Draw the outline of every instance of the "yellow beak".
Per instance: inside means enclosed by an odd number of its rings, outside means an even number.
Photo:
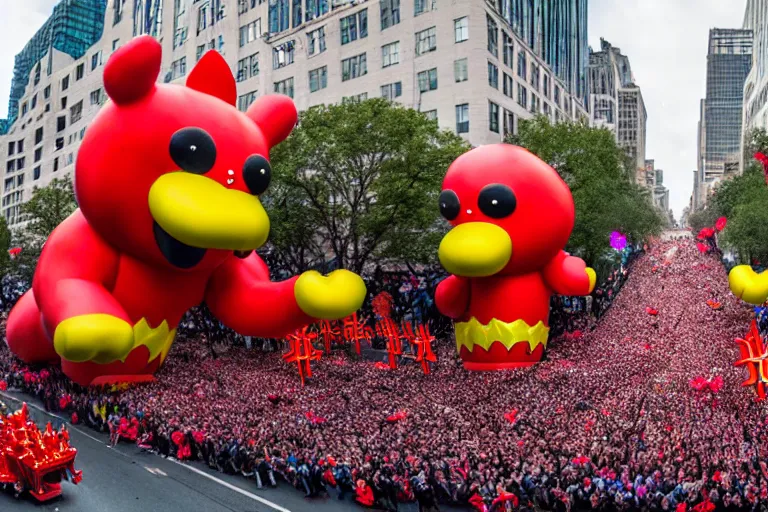
[[[256,249],[266,242],[270,228],[269,219],[258,197],[241,191],[228,189],[217,182],[204,176],[186,172],[174,172],[163,175],[155,181],[150,189],[148,200],[150,212],[156,223],[171,236],[184,244],[198,248],[246,251]]]
[[[453,228],[443,239],[439,247],[438,254],[442,266],[451,274],[464,277],[484,277],[494,275],[503,269],[509,261],[512,251],[512,241],[505,230],[493,224],[480,222],[461,224]]]

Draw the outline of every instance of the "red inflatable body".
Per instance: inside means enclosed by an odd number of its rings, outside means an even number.
[[[298,120],[295,106],[287,96],[260,96],[244,114],[236,109],[236,83],[224,59],[214,51],[206,53],[189,75],[185,86],[155,83],[161,67],[161,45],[147,35],[130,41],[113,54],[104,70],[104,85],[110,99],[90,125],[78,153],[75,174],[75,191],[80,208],[53,231],[42,251],[31,290],[23,296],[8,317],[7,340],[12,351],[27,363],[61,360],[64,373],[80,384],[149,380],[162,363],[172,344],[177,324],[188,309],[204,300],[214,314],[224,323],[242,334],[263,337],[280,337],[318,319],[341,319],[359,308],[365,296],[365,287],[358,275],[339,270],[326,277],[312,271],[282,282],[270,282],[267,265],[252,251],[266,242],[270,222],[259,200],[270,181],[269,149],[287,137]]]
[[[563,251],[574,225],[575,215],[574,203],[568,186],[550,166],[523,148],[505,144],[478,147],[458,158],[448,170],[440,197],[441,214],[454,226],[441,243],[438,253],[441,263],[451,275],[439,284],[436,293],[436,304],[443,314],[456,320],[455,325],[457,348],[466,368],[472,370],[495,370],[532,365],[540,360],[547,342],[550,297],[554,293],[573,296],[590,294],[595,285],[595,274],[582,260]]]
[[[13,485],[17,493],[27,490],[37,501],[47,501],[61,495],[61,481],[68,478],[68,473],[72,476],[71,483],[78,484],[82,479],[82,471],[74,470],[74,461],[78,451],[69,445],[69,433],[63,428],[57,433],[48,422],[45,432],[41,433],[35,423],[29,419],[26,402],[20,410],[4,418],[0,417],[0,483]]]

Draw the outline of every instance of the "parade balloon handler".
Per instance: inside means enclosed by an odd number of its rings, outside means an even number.
[[[7,342],[12,351],[26,363],[60,362],[65,374],[80,385],[151,380],[171,349],[178,322],[189,308],[204,301],[218,319],[244,336],[281,337],[319,319],[340,319],[360,308],[367,293],[361,277],[339,269],[325,278],[314,270],[281,282],[270,282],[268,268],[254,251],[267,241],[269,220],[259,198],[269,187],[272,170],[268,157],[270,149],[287,137],[297,122],[297,111],[291,99],[282,95],[260,96],[244,114],[236,108],[237,92],[235,78],[223,57],[213,50],[203,55],[183,85],[157,84],[162,59],[160,43],[149,36],[139,36],[115,51],[104,68],[104,87],[110,99],[91,122],[78,152],[74,181],[79,209],[60,224],[46,241],[36,269],[32,288],[16,304],[7,321]]]
[[[533,365],[541,359],[548,339],[548,322],[550,298],[553,293],[575,296],[589,295],[595,287],[596,275],[582,260],[563,251],[574,225],[575,209],[570,190],[554,169],[525,149],[507,144],[495,144],[476,148],[459,157],[448,169],[439,199],[440,213],[453,227],[441,242],[438,253],[441,264],[452,275],[439,284],[436,293],[436,303],[443,314],[454,319],[457,348],[466,369],[474,370],[498,370]]]

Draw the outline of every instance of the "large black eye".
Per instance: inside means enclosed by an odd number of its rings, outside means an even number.
[[[270,183],[271,177],[271,167],[269,162],[264,156],[258,155],[252,155],[246,160],[243,171],[244,180],[251,193],[255,195],[259,195],[266,191]]]
[[[451,190],[443,190],[439,197],[440,213],[445,219],[450,221],[455,219],[459,215],[460,209],[460,204],[458,196]]]
[[[211,136],[205,131],[200,128],[192,127],[188,127],[177,131],[171,138],[170,147],[170,155],[179,168],[185,171],[200,174],[206,173],[213,168],[216,158],[216,146]]]
[[[489,217],[498,219],[503,218],[513,213],[516,207],[516,198],[514,193],[508,186],[500,184],[491,184],[482,189],[478,197],[478,206],[482,213]]]

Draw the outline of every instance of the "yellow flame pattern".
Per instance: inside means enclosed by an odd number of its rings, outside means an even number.
[[[460,322],[455,324],[455,334],[458,352],[463,345],[471,352],[476,344],[486,350],[490,350],[490,346],[495,342],[501,343],[509,350],[517,343],[528,343],[531,352],[539,345],[546,347],[549,329],[541,320],[535,326],[531,326],[521,319],[508,323],[493,318],[486,326],[482,324],[473,316],[468,322]]]

